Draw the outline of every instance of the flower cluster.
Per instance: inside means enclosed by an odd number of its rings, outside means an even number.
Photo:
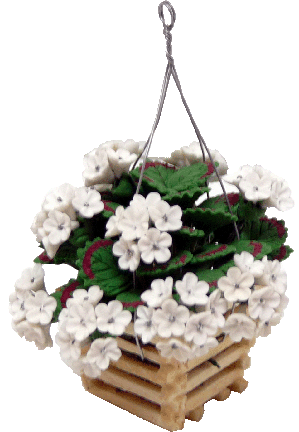
[[[238,187],[244,196],[246,200],[254,202],[261,202],[261,205],[265,207],[274,207],[281,211],[285,211],[290,209],[294,206],[294,202],[291,196],[291,191],[286,181],[280,178],[271,172],[258,165],[253,166],[243,165],[237,173],[225,175],[223,178],[226,182],[230,183]]]
[[[179,205],[170,206],[167,202],[162,200],[160,194],[156,192],[152,192],[145,197],[139,194],[135,195],[129,206],[125,209],[120,205],[116,210],[116,214],[108,219],[106,237],[112,237],[120,235],[120,239],[113,245],[113,254],[119,258],[118,264],[121,269],[126,270],[134,271],[138,268],[141,258],[144,263],[149,264],[154,262],[161,263],[167,262],[171,256],[170,248],[172,244],[172,237],[168,232],[178,231],[182,226],[182,211]]]
[[[131,322],[132,316],[129,311],[124,311],[122,304],[118,301],[112,301],[108,303],[100,303],[103,296],[103,291],[97,286],[91,286],[88,291],[84,289],[79,289],[75,290],[72,297],[67,300],[66,307],[60,315],[59,320],[59,330],[56,336],[56,342],[60,348],[60,353],[62,360],[78,374],[84,373],[93,378],[99,377],[102,371],[108,368],[110,361],[116,361],[120,358],[121,353],[114,338],[123,334],[128,324]],[[90,344],[90,336],[97,331],[106,337],[97,339]]]
[[[287,232],[284,221],[266,216],[267,207],[274,207],[283,211],[294,206],[290,190],[285,181],[259,166],[244,166],[234,175],[227,174],[227,163],[217,150],[210,150],[204,158],[200,143],[195,142],[172,153],[170,159],[147,159],[143,170],[137,164],[142,158],[144,143],[129,140],[106,142],[84,156],[84,186],[77,188],[65,183],[47,195],[31,227],[43,251],[35,260],[35,266],[25,270],[15,284],[15,290],[9,299],[14,329],[20,336],[32,341],[41,349],[51,346],[50,324],[59,323],[56,338],[62,360],[76,373],[98,378],[111,362],[117,362],[121,355],[117,342],[127,333],[139,340],[140,345],[154,344],[162,356],[185,362],[198,357],[210,356],[224,337],[228,337],[234,342],[269,335],[272,327],[280,322],[288,302],[286,295],[287,277],[280,263],[292,253],[292,249],[286,244]],[[77,276],[49,295],[45,289],[43,264],[67,264],[78,271]],[[219,175],[239,189],[238,193],[213,196],[210,190]]]
[[[35,264],[33,268],[28,268],[23,271],[21,277],[15,282],[15,291],[9,296],[9,310],[12,316],[12,324],[13,328],[21,337],[25,337],[26,341],[33,341],[39,349],[44,349],[52,346],[52,341],[49,330],[50,324],[57,305],[55,299],[47,294],[44,283],[44,270],[40,264]]]
[[[85,218],[91,218],[95,215],[101,212],[104,208],[100,193],[95,189],[83,187],[79,188],[75,188],[69,184],[65,184],[55,189],[47,195],[42,205],[42,209],[36,216],[31,227],[32,232],[36,235],[37,241],[42,243],[46,251],[48,256],[52,259],[61,245],[70,237],[72,231],[80,226],[77,220],[78,215]]]

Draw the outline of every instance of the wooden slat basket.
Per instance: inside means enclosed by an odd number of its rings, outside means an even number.
[[[119,361],[111,363],[107,371],[102,373],[100,379],[91,379],[84,375],[82,377],[83,386],[90,393],[158,426],[170,431],[182,430],[186,419],[200,421],[204,412],[204,404],[212,399],[221,400],[227,399],[232,391],[243,392],[248,384],[244,377],[244,372],[250,365],[249,352],[256,340],[249,341],[243,340],[239,343],[234,343],[228,336],[206,355],[183,364],[173,359],[167,359],[162,357],[154,345],[147,345],[143,347],[144,360],[141,359],[139,348],[136,344],[131,327],[123,336],[117,339],[122,355]],[[213,359],[213,364],[208,360]]]

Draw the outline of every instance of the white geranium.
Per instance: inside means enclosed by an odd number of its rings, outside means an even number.
[[[256,336],[266,337],[270,335],[271,333],[272,327],[278,325],[280,322],[282,318],[282,315],[278,313],[274,313],[269,320],[265,321],[260,321],[257,326]]]
[[[141,336],[143,344],[146,344],[150,342],[157,333],[157,327],[153,320],[154,310],[153,308],[149,308],[144,306],[138,306],[137,311],[137,318],[134,324],[134,329],[136,334]]]
[[[149,216],[148,211],[140,206],[131,206],[126,208],[123,214],[121,219],[118,224],[118,228],[121,230],[123,238],[128,241],[132,241],[140,238],[147,232],[149,225]]]
[[[271,193],[270,198],[262,203],[267,207],[274,207],[281,211],[285,211],[289,210],[294,207],[294,201],[291,196],[291,190],[288,185],[286,181],[282,180],[275,180],[272,184]]]
[[[105,237],[113,237],[118,235],[122,232],[119,226],[120,223],[123,218],[125,210],[123,206],[118,206],[116,209],[115,214],[109,218],[108,223],[107,221],[106,227],[107,231],[106,232]]]
[[[34,342],[36,346],[40,351],[48,347],[53,347],[53,342],[50,335],[49,328],[51,326],[41,326],[29,323],[27,320],[24,320],[20,322],[12,322],[12,326],[13,330],[17,332],[20,337],[24,337],[28,342]]]
[[[93,341],[87,354],[85,358],[82,359],[85,364],[95,365],[102,371],[108,369],[111,360],[115,362],[119,360],[121,356],[121,350],[118,348],[116,340],[112,338],[101,338]]]
[[[91,286],[88,290],[88,291],[84,289],[76,289],[73,293],[71,298],[67,299],[66,305],[68,309],[69,308],[74,304],[78,304],[82,305],[86,303],[90,303],[94,306],[98,304],[102,298],[104,293],[103,292],[100,288],[101,287],[94,285],[96,286]]]
[[[186,324],[186,328],[184,336],[187,342],[192,342],[199,346],[204,345],[207,341],[208,337],[214,336],[216,334],[218,327],[214,320],[213,321],[212,315],[210,311],[206,311],[192,315]]]
[[[237,267],[231,267],[228,271],[226,276],[221,277],[218,282],[218,286],[220,290],[224,292],[224,296],[227,301],[232,302],[240,302],[247,301],[251,294],[251,288],[254,284],[254,278],[252,274],[248,272],[244,273]]]
[[[240,181],[248,175],[248,174],[253,172],[253,167],[248,165],[245,165],[241,167],[240,168],[237,172],[233,173],[229,173],[223,176],[223,180],[227,182],[236,186],[239,186]]]
[[[119,241],[114,244],[112,249],[114,256],[120,257],[118,263],[120,268],[124,270],[129,270],[133,272],[138,268],[140,261],[140,252],[138,247],[136,243],[132,241],[127,241],[121,237]]]
[[[101,303],[95,307],[95,311],[97,319],[97,327],[101,333],[109,333],[113,335],[119,336],[123,334],[126,328],[132,319],[132,314],[128,311],[124,311],[121,301],[115,300],[108,303],[109,304]]]
[[[256,328],[256,324],[253,320],[242,313],[234,313],[229,316],[227,320],[224,328],[224,332],[229,335],[232,341],[236,342],[240,342],[242,338],[250,340],[254,337]]]
[[[194,344],[191,349],[192,351],[192,356],[193,358],[197,358],[201,357],[205,355],[212,349],[218,346],[220,344],[219,343],[216,338],[212,337],[208,337],[205,343],[201,345],[198,345]]]
[[[183,336],[187,322],[190,314],[188,309],[184,306],[180,305],[173,299],[169,299],[164,301],[160,309],[156,310],[156,311],[153,317],[154,324],[157,326],[157,331],[159,336],[167,338],[172,336]]]
[[[79,227],[79,223],[76,221],[72,221],[69,216],[65,213],[55,210],[54,211],[50,211],[48,215],[48,219],[44,222],[43,227],[46,233],[48,240],[51,245],[56,246],[61,244],[67,240],[70,236],[72,230]],[[42,239],[43,243],[45,247],[44,238]]]
[[[77,360],[74,360],[70,358],[66,358],[61,356],[61,359],[76,375],[81,376],[84,371],[84,365],[81,358]],[[95,376],[89,376],[92,378],[98,378]],[[86,373],[84,374],[88,376]]]
[[[226,300],[227,299],[222,298],[222,294],[220,289],[216,289],[209,297],[208,303],[207,303],[206,307],[206,311],[210,311],[212,320],[217,327],[221,328],[223,327],[225,323],[225,319],[224,314],[227,312],[228,308],[228,304]]]
[[[141,253],[141,258],[145,263],[150,264],[155,260],[159,263],[165,263],[170,259],[171,255],[169,248],[172,244],[172,239],[171,235],[165,232],[162,232],[155,228],[150,228],[143,236],[138,242],[138,246]]]
[[[47,256],[51,259],[53,259],[55,256],[61,244],[54,245],[50,242],[46,232],[44,229],[40,229],[39,231],[41,232],[42,244],[46,252]]]
[[[137,157],[137,155],[133,153],[130,153],[127,149],[121,148],[114,150],[112,148],[108,148],[107,150],[107,154],[110,167],[114,174],[115,174],[116,178],[120,178],[123,173],[125,172],[129,172],[129,170],[132,164],[136,161]]]
[[[242,254],[235,254],[234,257],[234,261],[236,266],[240,269],[242,273],[248,272],[252,274],[255,278],[259,277],[263,274],[264,268],[264,264],[263,262],[259,260],[255,260],[253,255],[246,251],[244,251],[240,253]]]
[[[154,223],[157,229],[161,231],[176,231],[182,228],[182,211],[181,207],[177,205],[171,207],[166,201],[162,201],[162,200],[155,205],[149,207],[149,214],[151,219]]]
[[[59,211],[63,213],[67,213],[71,219],[75,219],[75,215],[74,211],[72,207],[72,200],[74,197],[76,189],[75,187],[67,183],[65,183],[48,194],[45,199],[42,206],[42,210],[46,212],[54,211],[55,210]]]
[[[74,335],[75,339],[79,342],[81,342],[87,338],[91,334],[96,330],[97,325],[95,311],[93,306],[87,302],[82,305],[78,304],[73,304],[68,310],[68,316],[66,320],[66,331]]]
[[[60,331],[56,334],[55,341],[60,348],[60,354],[63,359],[69,359],[74,361],[78,360],[81,356],[82,344],[76,340],[74,336],[68,332],[67,333],[65,324],[58,330]]]
[[[193,273],[189,272],[184,275],[182,281],[176,281],[176,289],[183,303],[189,306],[200,305],[206,305],[208,301],[208,296],[206,295],[209,291],[209,287],[208,283],[203,281],[199,281],[198,277]]]
[[[73,207],[79,212],[79,215],[85,218],[91,218],[95,215],[100,213],[104,208],[104,204],[101,199],[101,194],[96,190],[89,188],[83,187],[77,189],[73,198],[72,203]]]
[[[141,298],[143,302],[147,303],[147,305],[153,308],[160,307],[164,301],[172,297],[173,279],[172,277],[167,277],[165,280],[161,279],[157,279],[151,282],[151,289],[147,290],[141,294]]]
[[[271,187],[272,183],[271,179],[267,176],[261,177],[255,172],[251,172],[242,179],[239,184],[240,189],[244,194],[246,199],[254,202],[261,201],[265,200],[269,198],[271,194]]]
[[[284,313],[284,312],[287,307],[289,303],[289,298],[284,294],[280,296],[280,303],[278,307],[276,309],[277,312],[280,313],[283,317]]]
[[[272,261],[268,260],[266,255],[262,260],[264,266],[264,270],[263,274],[257,281],[258,284],[271,287],[282,296],[286,292],[287,286],[287,276],[286,272],[282,268],[281,263],[277,260]]]
[[[100,148],[94,150],[88,154],[84,156],[84,165],[85,169],[83,175],[85,186],[90,186],[100,184],[112,184],[115,178],[114,174],[110,167],[106,150]]]
[[[178,361],[183,363],[187,362],[192,356],[192,353],[190,347],[183,343],[179,340],[175,339],[171,339],[171,340],[164,342],[158,342],[156,346],[159,351],[161,352],[161,356],[167,358],[173,358]]]
[[[9,297],[9,311],[12,316],[14,322],[19,322],[25,319],[26,317],[25,300],[31,295],[30,291],[21,291],[20,290],[13,292]]]
[[[280,303],[280,296],[274,289],[269,287],[265,287],[256,291],[254,291],[249,299],[248,308],[250,316],[254,319],[258,318],[263,321],[268,321],[274,313],[274,309],[278,307]]]
[[[122,149],[126,150],[132,154],[134,154],[139,155],[142,151],[145,142],[136,142],[131,139],[129,139],[125,141],[119,140],[114,140],[108,141],[100,145],[99,149],[111,149],[115,151]]]
[[[162,199],[161,200],[161,195],[157,192],[151,192],[145,197],[140,194],[135,194],[132,201],[130,202],[130,206],[134,206],[136,205],[140,207],[140,206],[144,208],[148,209],[160,203]]]
[[[28,268],[23,271],[20,278],[15,282],[15,287],[17,290],[24,291],[37,291],[43,289],[44,289],[44,278],[45,274],[43,268],[41,264],[34,264],[33,268]]]
[[[35,324],[47,325],[51,322],[54,312],[57,306],[57,302],[54,297],[50,296],[44,290],[40,290],[34,293],[33,293],[27,297],[25,301],[24,306],[26,310],[26,318],[30,323]]]
[[[31,226],[31,230],[36,236],[36,240],[39,242],[41,242],[43,237],[41,234],[40,229],[42,229],[45,221],[48,217],[48,213],[44,211],[40,211],[35,217]]]

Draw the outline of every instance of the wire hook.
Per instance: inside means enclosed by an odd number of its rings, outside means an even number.
[[[176,19],[176,14],[175,10],[169,1],[164,1],[162,2],[161,2],[158,8],[159,17],[163,24],[164,28],[166,28],[169,32],[173,29]],[[167,25],[165,20],[163,8],[166,7],[168,10],[170,14],[171,18],[171,23],[168,25]]]

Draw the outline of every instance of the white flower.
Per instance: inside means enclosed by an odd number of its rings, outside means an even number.
[[[57,302],[54,297],[50,296],[44,290],[40,290],[32,294],[26,298],[24,305],[26,312],[26,318],[30,323],[35,324],[47,325],[51,322],[54,312],[57,306]]]
[[[270,335],[272,327],[278,325],[280,322],[282,318],[282,315],[278,313],[274,313],[269,320],[265,321],[260,321],[258,324],[256,334],[257,337],[261,336],[262,337],[266,337]]]
[[[156,228],[162,231],[175,231],[179,230],[182,226],[182,211],[181,207],[177,205],[171,206],[165,201],[161,201],[152,206],[149,207],[149,214],[151,219],[155,224]]]
[[[28,291],[23,291],[19,290],[17,291],[12,293],[9,297],[9,311],[12,316],[13,320],[14,321],[19,322],[26,318],[26,316],[25,301],[28,296],[30,296],[30,292]]]
[[[254,259],[253,255],[248,252],[244,251],[240,254],[235,254],[234,257],[234,261],[236,266],[240,269],[242,273],[248,272],[250,273],[255,277],[260,277],[263,273],[264,269],[264,265],[262,261]]]
[[[230,315],[227,320],[224,328],[224,332],[229,335],[232,341],[236,342],[240,342],[242,338],[250,340],[254,337],[255,333],[256,325],[252,319],[241,313],[235,313]]]
[[[192,356],[193,358],[197,358],[201,357],[205,355],[212,349],[218,346],[219,344],[216,338],[212,337],[208,337],[205,343],[201,345],[198,345],[194,344],[191,349],[192,349]]]
[[[66,307],[62,309],[58,317],[58,327],[59,329],[63,326],[67,319],[69,315],[69,308]]]
[[[75,187],[67,183],[66,183],[55,189],[47,195],[43,203],[42,208],[43,211],[48,212],[55,210],[68,214],[71,219],[75,219],[75,215],[72,206],[72,200],[75,194]]]
[[[80,359],[81,355],[82,344],[75,339],[73,335],[66,331],[65,324],[64,324],[56,335],[55,340],[57,344],[60,348],[60,354],[62,358],[66,360],[69,359],[74,361]]]
[[[85,375],[93,379],[95,379],[100,378],[102,370],[98,367],[96,363],[90,363],[85,357],[81,360],[82,362],[83,367],[82,371]]]
[[[240,269],[236,267],[231,267],[228,271],[226,276],[220,278],[218,282],[218,286],[220,290],[224,292],[224,296],[227,301],[232,302],[242,302],[248,300],[251,294],[251,288],[254,284],[254,278],[252,274],[248,272],[242,273]]]
[[[144,344],[149,343],[157,333],[157,325],[153,322],[154,308],[148,308],[144,306],[139,306],[137,309],[137,318],[134,324],[134,329],[136,334],[140,335]]]
[[[141,252],[141,258],[145,263],[150,264],[155,260],[159,263],[164,263],[168,261],[171,257],[171,253],[169,249],[172,243],[172,238],[169,234],[165,232],[161,232],[155,228],[150,228],[139,241],[138,244],[139,249]]]
[[[79,223],[75,221],[71,221],[70,217],[65,213],[59,211],[53,210],[55,211],[50,211],[48,215],[48,219],[44,222],[43,227],[47,235],[49,243],[55,246],[59,245],[66,241],[70,236],[71,231],[79,226]],[[46,248],[44,242],[44,237],[43,239],[43,243]]]
[[[225,322],[224,314],[226,313],[228,309],[228,305],[227,301],[223,298],[222,298],[220,289],[216,289],[209,297],[209,299],[208,303],[206,307],[206,310],[211,312],[211,315],[212,319],[216,326],[221,328],[224,326]]]
[[[286,181],[275,180],[272,184],[271,194],[270,198],[263,203],[266,207],[274,207],[281,211],[286,211],[291,209],[294,205],[294,201],[291,197],[291,190],[287,185]]]
[[[114,243],[112,251],[114,255],[120,257],[118,263],[120,268],[124,270],[129,270],[133,272],[138,268],[140,261],[140,252],[138,248],[137,244],[132,241],[127,241],[122,237],[118,242]]]
[[[130,241],[137,239],[141,237],[147,232],[149,224],[149,216],[148,211],[140,206],[129,206],[124,212],[121,219],[118,223],[118,228],[122,231],[122,236],[125,240]]]
[[[13,330],[17,332],[20,337],[24,337],[29,342],[34,342],[36,346],[40,351],[48,347],[52,347],[53,345],[49,330],[49,326],[41,326],[32,324],[25,320],[22,321],[17,323],[13,321],[12,326]]]
[[[115,339],[109,337],[104,339],[103,338],[97,339],[93,341],[87,354],[83,361],[86,364],[94,364],[102,371],[108,369],[110,361],[114,361],[115,362],[119,360],[121,356],[121,352],[117,345],[117,343]]]
[[[171,336],[179,336],[183,335],[185,330],[186,324],[189,318],[189,310],[184,306],[179,306],[177,302],[173,299],[169,299],[164,301],[160,309],[156,310],[156,311],[153,317],[154,324],[156,325],[159,336],[167,338]]]
[[[70,358],[66,358],[61,356],[61,360],[70,368],[72,369],[73,373],[74,373],[79,376],[81,376],[84,371],[84,365],[81,358],[77,360],[74,360]],[[97,378],[97,376],[91,376],[91,378]]]
[[[80,216],[87,218],[92,218],[95,214],[99,214],[104,209],[104,205],[101,199],[101,194],[95,190],[90,188],[83,187],[77,189],[74,197],[72,201],[73,207],[79,212]]]
[[[205,311],[207,312],[203,312],[196,314],[192,315],[187,323],[185,333],[185,337],[186,341],[191,342],[191,341],[200,346],[206,344],[208,337],[214,336],[216,334],[218,327],[213,319],[210,311]]]
[[[255,172],[253,172],[248,174],[240,181],[239,186],[241,190],[244,194],[247,200],[255,202],[264,200],[270,197],[271,193],[271,188],[272,180],[267,176],[261,177]]]
[[[151,282],[151,289],[147,290],[141,295],[141,299],[149,306],[155,308],[161,306],[164,301],[172,297],[173,279],[172,277],[167,277],[165,280],[161,279],[157,279]]]
[[[28,268],[23,271],[20,278],[16,281],[15,286],[16,290],[27,291],[35,291],[40,290],[44,288],[44,278],[45,274],[41,264],[35,264],[32,268]]]
[[[123,311],[123,307],[121,302],[114,300],[107,304],[103,303],[99,304],[95,309],[96,314],[97,318],[97,326],[100,332],[104,333],[108,333],[119,336],[123,334],[126,328],[131,321],[132,317],[131,313],[128,311]]]
[[[287,307],[289,303],[289,298],[284,294],[282,295],[281,296],[280,302],[279,306],[275,310],[283,316],[284,314],[284,312]]]
[[[190,347],[180,341],[175,339],[172,339],[166,342],[158,342],[156,346],[157,346],[157,349],[161,352],[161,356],[167,358],[174,358],[178,361],[184,363],[188,361],[191,357],[192,355]]]
[[[136,161],[137,157],[137,155],[123,148],[120,148],[116,150],[111,149],[113,148],[108,148],[107,150],[107,154],[109,162],[110,167],[117,178],[120,178],[121,176],[124,172],[128,172],[132,164]]]
[[[113,183],[114,179],[114,175],[109,165],[107,151],[99,148],[95,150],[84,156],[84,165],[85,169],[83,173],[83,177],[85,182],[85,186],[90,186],[100,184],[108,184]]]
[[[36,240],[39,242],[43,241],[42,240],[42,236],[39,231],[39,230],[43,228],[43,224],[48,217],[48,213],[44,211],[40,211],[35,217],[33,222],[31,226],[31,230],[36,236]]]
[[[176,289],[183,303],[189,306],[200,305],[206,305],[208,301],[207,293],[209,292],[209,284],[203,281],[199,281],[197,276],[193,273],[190,272],[185,274],[182,281],[176,281]]]
[[[161,202],[161,195],[157,192],[151,192],[145,197],[139,194],[135,194],[132,201],[130,202],[130,206],[132,206],[137,205],[137,206],[149,209],[151,207],[155,206]]]
[[[68,317],[66,320],[66,331],[74,335],[75,339],[80,342],[84,340],[91,334],[96,330],[97,325],[95,311],[93,306],[87,302],[82,305],[78,304],[74,304],[69,308]]]
[[[240,181],[250,173],[252,173],[254,168],[248,165],[244,165],[236,172],[231,174],[227,174],[223,176],[223,180],[227,182],[236,186],[239,186]]]
[[[115,151],[122,149],[126,150],[131,153],[138,155],[142,152],[145,142],[135,142],[133,139],[129,139],[124,142],[120,140],[116,140],[108,141],[100,145],[99,149],[111,149]]]
[[[118,206],[115,211],[115,215],[111,216],[108,221],[106,225],[107,233],[106,231],[105,237],[113,237],[118,235],[121,234],[121,230],[119,228],[119,224],[122,219],[124,215],[125,210],[123,206]]]
[[[97,305],[102,298],[103,296],[103,291],[99,289],[101,288],[98,286],[91,286],[88,290],[88,291],[84,289],[77,289],[73,292],[72,297],[67,300],[66,304],[67,308],[70,308],[74,303],[82,305],[86,303],[89,303],[93,305],[93,306]]]
[[[42,238],[42,243],[47,255],[50,259],[53,259],[55,256],[61,244],[54,245],[50,242],[46,232],[43,229],[43,233],[41,234]],[[40,229],[39,231],[41,231]]]
[[[254,319],[258,318],[263,321],[268,321],[274,313],[274,309],[278,307],[280,303],[280,295],[271,288],[265,287],[253,292],[249,299],[248,308],[250,316]]]
[[[286,292],[287,286],[287,276],[286,272],[282,268],[281,263],[277,260],[272,261],[268,260],[266,255],[262,260],[264,267],[264,272],[262,276],[257,280],[258,284],[271,287],[282,296]]]

